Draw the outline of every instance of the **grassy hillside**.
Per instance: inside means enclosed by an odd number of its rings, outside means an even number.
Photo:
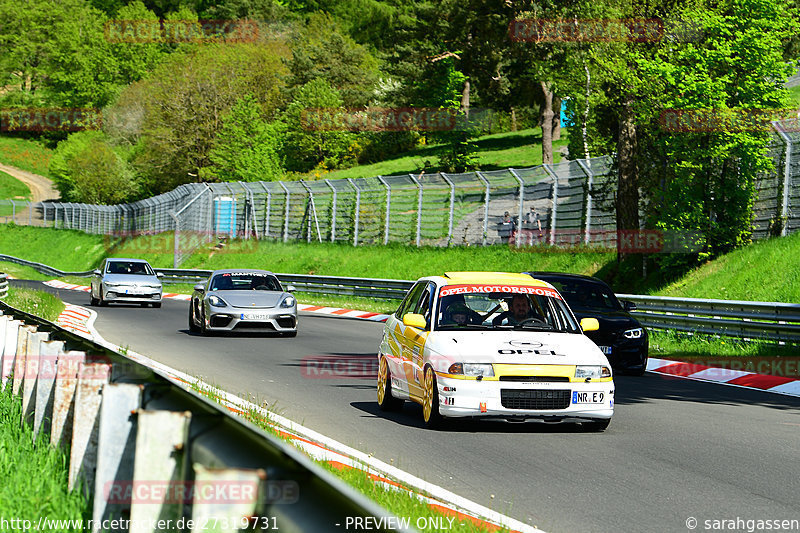
[[[13,177],[1,171],[0,172],[0,199],[17,199],[26,200],[31,198],[31,192],[27,185]]]
[[[49,176],[49,172],[48,167],[54,151],[38,141],[4,136],[0,136],[0,163],[12,166],[44,176]]]
[[[481,170],[491,170],[509,168],[524,168],[542,164],[541,143],[541,127],[519,131],[482,136],[473,141],[477,149],[476,155]],[[349,178],[357,178],[418,173],[424,168],[435,166],[438,156],[444,149],[442,144],[421,147],[388,160],[370,164],[360,165],[352,168],[333,171],[324,175],[309,173],[307,177],[312,180],[321,177],[330,179]],[[557,164],[562,158],[558,150],[568,144],[568,130],[563,127],[561,140],[553,142],[554,160]]]

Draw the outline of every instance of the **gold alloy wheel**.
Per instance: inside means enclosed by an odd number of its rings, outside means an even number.
[[[386,399],[386,394],[388,374],[388,365],[385,357],[382,357],[379,368],[377,389],[378,403],[382,405]]]
[[[432,369],[426,369],[425,376],[425,384],[423,394],[423,416],[426,423],[430,422],[434,406],[433,405],[434,390],[433,392],[434,382],[433,373]]]

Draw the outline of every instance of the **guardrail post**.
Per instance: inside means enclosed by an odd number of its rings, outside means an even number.
[[[0,367],[2,374],[2,386],[4,390],[7,382],[12,372],[17,351],[19,332],[23,325],[22,321],[13,319],[13,317],[9,317],[5,324],[5,335],[3,345],[2,367]]]
[[[448,248],[452,243],[453,229],[454,214],[455,192],[455,185],[444,172],[440,172],[440,174],[450,187],[449,215],[448,231],[447,244]]]
[[[592,202],[593,172],[591,169],[591,160],[583,160],[577,159],[576,161],[587,177],[587,190],[586,211],[585,228],[584,243],[589,245],[591,232]]]
[[[79,367],[85,362],[86,356],[85,352],[75,351],[70,351],[63,354],[59,354],[57,362],[57,377],[53,399],[53,415],[51,427],[50,441],[53,446],[63,447],[72,441],[72,433],[75,405],[74,401],[77,387]]]
[[[391,201],[391,188],[382,176],[378,175],[377,178],[384,186],[386,189],[386,205],[385,216],[384,239],[384,245],[387,245],[389,241],[389,236]]]
[[[524,212],[524,182],[513,168],[508,168],[509,171],[519,184],[519,202],[517,224],[517,229],[515,239],[515,246],[518,247],[522,246],[521,231]]]
[[[557,212],[558,190],[558,177],[549,166],[543,163],[542,167],[553,180],[552,195],[552,203],[550,237],[551,245],[556,245],[556,232]]]
[[[184,454],[187,444],[191,413],[187,412],[155,411],[139,410],[137,414],[136,449],[133,468],[133,483],[155,483],[159,487],[174,488],[175,484],[184,480]],[[168,519],[177,520],[182,516],[183,501],[175,503],[174,490],[150,491],[148,501],[139,501],[135,497],[131,503],[130,518],[140,524],[152,524],[152,529],[148,528],[137,530],[157,532],[155,525],[158,520]]]
[[[136,418],[134,414],[141,406],[142,385],[109,383],[102,390],[103,401],[100,410],[97,461],[93,507],[94,531],[100,531],[101,522],[106,519],[122,516],[129,511],[131,505],[119,496],[133,491],[128,491],[133,479],[133,461],[136,438]]]
[[[270,234],[270,226],[269,228],[270,220],[271,198],[271,193],[264,181],[259,182],[266,193],[266,202],[265,209],[266,207],[265,220],[265,227],[264,234],[267,238]]]
[[[77,481],[82,478],[84,485],[84,493],[87,497],[94,493],[94,485],[97,460],[97,450],[99,426],[97,422],[101,404],[102,387],[109,381],[111,370],[111,365],[102,363],[83,363],[79,366],[75,397],[75,407],[73,425],[68,486],[70,490],[75,490]]]
[[[34,393],[37,382],[40,358],[40,354],[41,344],[49,340],[49,332],[38,332],[28,333],[27,352],[24,357],[24,365],[22,379],[22,424],[29,424],[33,422],[34,418],[35,398]]]
[[[486,245],[488,234],[489,202],[490,204],[490,183],[483,175],[480,171],[476,171],[475,174],[483,183],[485,186],[484,218],[482,243],[482,247]]]
[[[17,343],[13,365],[12,395],[22,396],[22,380],[24,373],[29,336],[32,333],[36,332],[38,328],[35,326],[31,326],[23,324],[18,331]]]
[[[283,243],[288,242],[289,215],[290,201],[290,193],[287,187],[280,181],[278,181],[279,186],[284,190],[285,194],[285,206],[283,236]]]
[[[332,184],[329,179],[324,179],[325,182],[332,191],[332,205],[331,228],[331,242],[336,242],[336,226],[337,204],[337,190]]]
[[[360,190],[351,178],[347,178],[348,183],[355,189],[356,193],[356,201],[354,217],[354,231],[353,246],[357,246],[358,244],[359,223],[360,211]]]
[[[422,209],[423,193],[423,189],[422,185],[413,174],[408,174],[412,180],[416,185],[418,189],[418,204],[417,209],[416,232],[416,246],[419,247],[421,242],[421,225]]]
[[[54,340],[40,343],[38,370],[35,391],[33,435],[35,440],[36,436],[41,432],[49,435],[51,426],[53,407],[53,393],[56,376],[57,361],[59,354],[63,353],[65,342]]]
[[[778,122],[773,121],[772,125],[785,144],[785,156],[784,169],[783,192],[781,204],[781,219],[782,221],[781,236],[786,236],[788,232],[788,210],[790,197],[791,167],[792,148],[793,144],[790,138],[787,136]]]
[[[194,482],[200,490],[194,490],[195,497],[192,502],[192,518],[196,527],[191,531],[196,532],[205,530],[204,525],[214,523],[215,521],[224,522],[235,526],[224,531],[246,529],[241,526],[243,519],[256,516],[258,504],[261,499],[265,499],[269,502],[274,497],[269,494],[260,495],[263,482],[270,482],[267,478],[267,472],[261,469],[221,468],[206,468],[199,464],[193,464]],[[241,496],[223,504],[221,502],[209,501],[201,496],[203,487],[227,486],[231,484],[235,485],[236,490]],[[249,499],[246,494],[252,495]]]

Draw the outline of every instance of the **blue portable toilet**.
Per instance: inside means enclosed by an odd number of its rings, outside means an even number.
[[[573,125],[573,121],[567,114],[567,103],[568,97],[561,100],[560,120],[563,127],[569,127]]]
[[[231,197],[218,197],[214,199],[215,209],[215,232],[218,234],[227,234],[233,238],[236,233],[236,199]]]

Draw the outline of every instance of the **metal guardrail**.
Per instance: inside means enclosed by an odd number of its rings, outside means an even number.
[[[754,339],[788,342],[800,342],[800,304],[664,297],[643,295],[617,294],[618,298],[634,302],[638,309],[630,313],[646,327]],[[282,283],[294,285],[298,291],[314,293],[367,297],[379,299],[402,299],[414,281],[401,280],[308,275],[275,273]],[[208,278],[212,271],[195,269],[159,269],[155,271],[163,273],[165,283],[198,283]],[[32,267],[43,273],[59,276],[90,276],[92,271],[67,273],[46,265],[0,254],[0,260],[7,260]]]
[[[5,297],[8,293],[8,278],[6,274],[4,273],[0,273],[0,298],[1,298]]]
[[[14,370],[13,374],[3,373],[3,384],[13,384],[13,391],[23,397],[23,421],[31,421],[35,432],[50,433],[49,438],[56,446],[71,443],[70,486],[82,486],[93,498],[93,520],[123,516],[160,519],[199,518],[218,511],[236,530],[248,519],[248,528],[263,527],[302,532],[341,531],[341,525],[356,517],[372,517],[375,530],[390,531],[380,524],[388,522],[395,531],[397,521],[380,522],[375,518],[393,515],[320,467],[296,449],[196,393],[173,384],[167,377],[125,356],[35,316],[1,303],[0,368]],[[186,491],[196,490],[194,499],[177,503],[151,500],[167,486]],[[120,492],[138,486],[152,491],[145,504],[119,502]],[[227,491],[220,501],[204,501],[196,496],[221,487]],[[218,486],[200,476],[216,475]],[[136,531],[158,531],[154,519],[151,526]],[[240,496],[232,496],[238,486]]]

